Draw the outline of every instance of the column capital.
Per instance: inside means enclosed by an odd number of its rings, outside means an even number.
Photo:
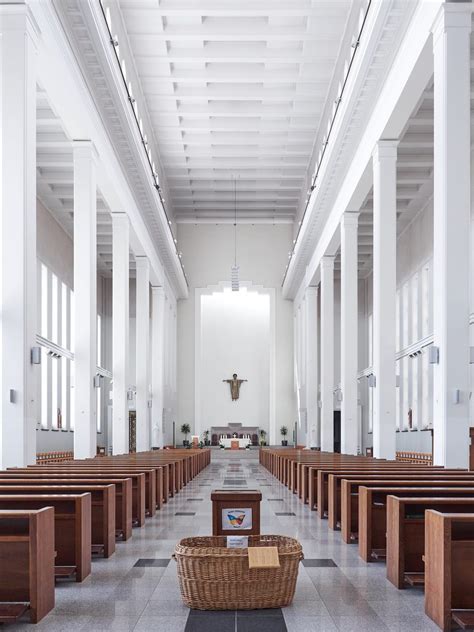
[[[376,142],[373,152],[373,158],[375,161],[379,161],[383,159],[389,159],[396,160],[397,156],[397,151],[399,140],[395,139],[381,139]]]
[[[128,215],[124,212],[112,212],[110,213],[112,220],[112,224],[117,227],[124,226],[128,227],[129,225],[129,220]]]
[[[319,296],[318,295],[318,286],[308,286],[305,290],[305,297]]]
[[[334,263],[335,257],[331,255],[326,255],[322,257],[320,262],[321,270],[325,269],[326,270],[334,270]]]
[[[472,13],[473,5],[469,2],[451,2],[442,4],[433,23],[431,30],[433,35],[433,44],[444,33],[449,29],[462,29],[471,31],[472,27]]]
[[[99,160],[99,155],[93,141],[85,139],[74,139],[72,142],[73,152],[74,158],[79,157],[86,158],[90,158],[96,165]]]
[[[26,31],[30,36],[33,43],[36,48],[41,31],[33,15],[29,6],[25,3],[0,4],[0,33],[7,31]]]
[[[358,225],[359,211],[346,211],[342,214],[341,221],[341,226],[345,228],[348,227],[353,227],[357,228]]]
[[[144,256],[135,256],[136,270],[140,269],[146,271],[150,269],[150,265],[148,257]]]

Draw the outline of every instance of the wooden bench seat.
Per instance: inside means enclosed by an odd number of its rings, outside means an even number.
[[[54,570],[55,556],[54,533],[54,510],[51,506],[37,510],[0,510],[0,622],[10,622],[23,614],[27,608],[31,622],[36,623],[45,617],[54,607]]]
[[[45,507],[54,507],[54,544],[56,553],[55,566],[64,567],[74,567],[76,581],[81,582],[91,573],[91,496],[88,492],[84,494],[70,495],[49,494],[39,495],[0,495],[0,510],[10,511],[15,510],[24,510],[41,509]]]
[[[359,555],[366,563],[374,560],[372,554],[374,550],[386,549],[387,517],[387,497],[391,495],[408,498],[413,497],[470,497],[474,496],[474,482],[469,482],[465,487],[459,482],[446,483],[443,487],[442,482],[436,481],[437,487],[433,487],[433,482],[424,487],[422,484],[410,486],[374,487],[368,487],[360,486],[359,491]]]
[[[399,471],[387,470],[383,474],[379,473],[375,474],[367,473],[330,473],[328,477],[328,526],[332,529],[336,529],[341,528],[342,516],[342,482],[345,480],[371,483],[371,482],[383,479],[384,482],[391,483],[398,480],[402,481],[425,480],[423,481],[438,480],[470,480],[474,479],[474,472],[470,472],[462,470],[433,470],[425,468],[422,473],[418,471],[414,472],[410,469],[403,469]],[[358,510],[357,495],[357,489],[352,489],[352,498],[353,512],[357,515]]]
[[[427,510],[425,518],[425,613],[444,631],[451,631],[454,622],[463,629],[474,629],[474,514],[441,513],[434,510]]]
[[[91,539],[92,543],[91,547],[92,553],[102,555],[108,559],[115,551],[115,540],[116,536],[115,521],[115,485],[97,485],[83,484],[65,483],[60,479],[49,482],[44,480],[6,479],[0,478],[0,495],[63,494],[78,494],[91,493],[91,525],[92,530]]]
[[[457,513],[474,513],[474,497],[466,498],[451,497],[415,498],[398,497],[390,495],[387,499],[387,579],[399,589],[405,588],[406,583],[411,586],[424,585],[424,567],[423,558],[425,547],[425,510],[432,509],[442,512]]]
[[[5,481],[10,480],[17,480],[20,476],[22,480],[28,481],[32,480],[43,481],[48,483],[63,484],[115,484],[115,524],[116,534],[119,539],[127,540],[131,538],[132,534],[133,481],[130,477],[120,474],[109,475],[100,473],[96,474],[82,473],[74,473],[54,472],[46,473],[28,470],[28,468],[23,470],[18,469],[10,470],[6,472],[0,472],[0,484]]]
[[[409,488],[416,487],[424,488],[465,487],[474,487],[474,482],[470,479],[453,479],[449,477],[445,479],[441,477],[429,478],[422,480],[418,478],[414,479],[405,479],[389,480],[381,478],[380,480],[365,480],[362,478],[354,480],[343,479],[341,487],[341,535],[344,542],[348,543],[352,543],[357,541],[359,537],[360,491],[362,487],[376,487],[381,488],[400,487]]]

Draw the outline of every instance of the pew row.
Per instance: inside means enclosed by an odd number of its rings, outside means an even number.
[[[36,510],[51,506],[54,510],[54,540],[56,556],[54,573],[57,578],[71,578],[74,574],[76,582],[81,582],[91,573],[91,498],[90,493],[74,495],[57,495],[53,494],[35,495],[0,495],[0,510]]]
[[[423,558],[425,550],[425,513],[428,509],[438,511],[442,513],[474,513],[474,496],[466,498],[454,497],[413,498],[399,497],[389,495],[387,499],[387,579],[400,590],[407,586],[424,585],[424,563]]]
[[[474,574],[472,570],[474,566],[474,514],[442,513],[429,509],[426,513],[425,532],[425,613],[444,631],[450,631],[455,623],[463,629],[474,630]]]
[[[360,487],[359,492],[359,555],[365,562],[369,562],[386,558],[387,507],[387,496],[392,495],[406,497],[455,497],[459,498],[470,497],[474,496],[474,483],[470,482],[463,486],[461,482],[456,482],[443,484],[438,481],[436,487],[424,486]]]
[[[56,481],[13,479],[0,479],[0,496],[11,495],[15,496],[52,494],[57,495],[64,495],[91,493],[91,553],[108,558],[115,552],[115,540],[116,536],[115,521],[115,488],[114,484],[106,485],[95,485],[79,484],[61,484],[65,481]]]
[[[51,506],[36,510],[0,510],[0,623],[14,622],[27,611],[32,623],[40,622],[54,607],[54,574],[55,554],[54,531],[54,510]]]

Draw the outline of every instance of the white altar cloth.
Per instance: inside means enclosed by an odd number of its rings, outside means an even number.
[[[230,438],[224,438],[220,439],[220,444],[224,446],[224,448],[229,449],[231,448],[231,442],[234,441],[238,441],[239,443],[239,449],[246,448],[248,444],[249,445],[251,444],[251,440],[248,438],[243,438],[239,439],[235,438],[234,439]]]

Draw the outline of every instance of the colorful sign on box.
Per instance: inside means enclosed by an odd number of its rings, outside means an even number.
[[[222,510],[222,530],[252,530],[252,508],[226,508]]]

